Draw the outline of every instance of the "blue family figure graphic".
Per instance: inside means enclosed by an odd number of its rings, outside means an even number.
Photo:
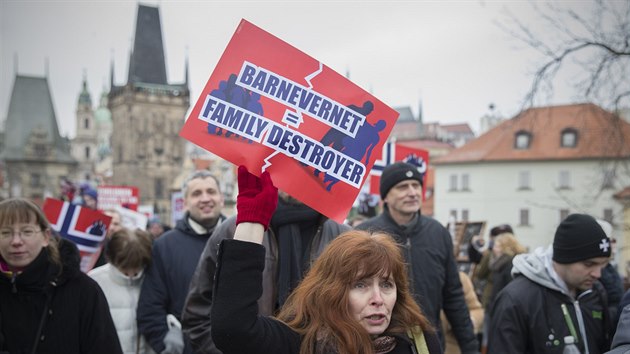
[[[379,134],[386,126],[386,122],[383,120],[379,120],[373,125],[366,121],[358,130],[355,138],[347,136],[342,139],[343,147],[339,151],[348,156],[362,163],[367,166],[373,150],[378,144],[380,140]],[[326,186],[326,190],[329,192],[332,188],[339,180],[327,174],[326,173],[323,183],[331,182]]]
[[[343,139],[347,137],[347,135],[337,129],[331,128],[325,134],[320,141],[322,145],[331,147],[337,151],[341,151],[344,147]],[[354,105],[348,105],[347,107],[352,110],[356,112],[361,114],[366,117],[372,112],[374,107],[372,101],[365,101],[361,107]],[[320,171],[316,168],[313,174],[317,177],[319,177]]]
[[[224,100],[227,101],[226,93],[225,91],[227,87],[227,82],[224,80],[219,83],[219,88],[215,89],[210,92],[210,95],[218,99]],[[224,130],[211,123],[208,123],[207,129],[209,134],[214,134],[220,136],[222,135],[222,131]]]
[[[211,96],[247,110],[257,115],[262,116],[263,114],[263,108],[260,102],[261,95],[255,92],[251,92],[241,87],[236,84],[237,76],[236,74],[230,74],[228,80],[220,81],[218,88],[210,92]],[[208,133],[220,136],[223,135],[223,129],[209,122],[207,128]],[[238,134],[228,131],[224,132],[227,139],[233,135],[239,138]],[[252,143],[252,140],[248,139],[248,143]]]
[[[106,231],[106,227],[102,220],[98,220],[93,223],[93,224],[89,226],[87,230],[86,230],[88,234],[97,236],[101,236],[105,235]]]

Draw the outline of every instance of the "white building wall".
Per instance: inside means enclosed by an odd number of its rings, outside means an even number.
[[[613,222],[617,223],[613,236],[620,233],[622,213],[622,206],[611,197],[620,186],[630,184],[630,178],[626,178],[625,183],[617,184],[615,188],[600,190],[603,172],[600,161],[585,160],[579,161],[509,162],[502,162],[447,165],[435,165],[435,187],[434,212],[435,218],[443,224],[447,223],[451,210],[457,210],[458,221],[461,220],[462,210],[467,209],[469,214],[468,221],[487,221],[484,238],[488,236],[489,228],[506,222],[511,225],[520,241],[531,249],[540,246],[546,246],[552,242],[555,230],[560,221],[560,209],[568,209],[570,213],[586,213],[598,218],[604,218],[604,209],[612,208],[614,217]],[[570,171],[570,189],[557,189],[560,170]],[[531,189],[526,190],[519,189],[519,171],[529,171]],[[520,225],[520,209],[529,209],[529,225]],[[461,190],[462,174],[469,174],[469,191]],[[451,175],[457,175],[458,190],[450,190]]]

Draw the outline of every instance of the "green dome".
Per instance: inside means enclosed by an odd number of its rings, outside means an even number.
[[[111,123],[111,113],[109,109],[107,107],[107,99],[108,95],[107,92],[103,92],[101,96],[99,107],[95,110],[94,115],[96,122],[105,123]]]

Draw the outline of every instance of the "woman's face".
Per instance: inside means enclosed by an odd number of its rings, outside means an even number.
[[[30,264],[39,254],[43,247],[48,246],[50,237],[50,230],[42,230],[40,226],[34,221],[27,223],[17,223],[10,225],[4,225],[0,227],[0,254],[6,263],[10,266],[16,268],[23,268]]]
[[[391,276],[385,278],[381,276],[373,276],[375,277],[361,279],[352,284],[349,293],[349,304],[351,313],[356,320],[367,330],[370,335],[380,335],[387,329],[391,320],[392,313],[397,297],[396,284]]]
[[[503,253],[503,243],[501,242],[495,242],[495,243],[492,249],[493,254],[498,257],[499,255],[500,257]]]

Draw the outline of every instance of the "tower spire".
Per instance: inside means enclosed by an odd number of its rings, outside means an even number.
[[[132,82],[136,82],[167,85],[167,80],[165,60],[160,17],[159,8],[140,4],[139,3],[136,21],[136,27],[133,48],[130,57],[129,72],[128,79]]]
[[[186,46],[185,63],[185,86],[188,87],[189,85],[189,61],[188,46]]]
[[[110,91],[113,91],[114,87],[114,56],[113,49],[112,49],[110,65]]]

